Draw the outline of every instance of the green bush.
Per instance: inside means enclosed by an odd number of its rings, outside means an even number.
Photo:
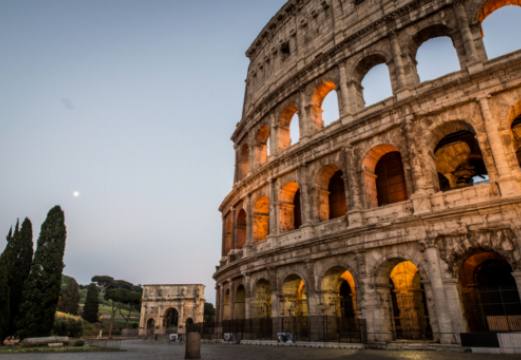
[[[85,341],[81,340],[76,340],[71,344],[75,347],[83,347],[85,345]]]
[[[78,320],[70,318],[59,318],[57,317],[54,322],[53,329],[53,334],[59,336],[67,336],[75,338],[82,336],[83,332],[83,326],[81,320]]]

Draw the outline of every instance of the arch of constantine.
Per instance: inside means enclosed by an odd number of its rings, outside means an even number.
[[[215,273],[218,321],[255,320],[267,328],[267,337],[286,329],[309,339],[324,337],[324,329],[340,334],[343,329],[361,331],[368,342],[387,342],[399,339],[426,340],[449,344],[459,343],[461,332],[521,331],[521,50],[490,60],[483,43],[482,21],[499,8],[521,2],[509,0],[290,0],[276,13],[246,52],[250,60],[242,118],[232,136],[236,153],[235,185],[219,207],[223,218],[222,255]],[[430,81],[420,82],[416,55],[423,43],[437,37],[450,38],[461,69]],[[362,82],[370,69],[384,64],[389,74],[393,96],[366,106]],[[339,118],[326,122],[323,103],[331,93],[338,104]],[[317,319],[337,319],[331,322],[316,324]]]
[[[143,336],[164,335],[174,333],[185,334],[187,324],[198,324],[203,322],[204,310],[204,285],[196,284],[188,284],[186,285],[144,285],[143,290],[139,329],[139,336]]]

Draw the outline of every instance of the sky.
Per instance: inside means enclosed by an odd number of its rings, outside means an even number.
[[[244,53],[261,29],[283,4],[285,0],[146,0],[1,0],[0,5],[0,79],[0,165],[3,170],[0,179],[0,234],[7,234],[10,226],[27,216],[32,220],[36,239],[47,211],[57,203],[64,208],[68,232],[64,273],[73,276],[82,284],[87,284],[92,276],[104,274],[141,284],[158,283],[202,283],[207,286],[206,297],[213,302],[215,297],[212,276],[221,254],[221,218],[217,207],[232,187],[234,152],[230,138],[236,123],[240,120],[248,61]],[[444,50],[451,43],[435,40],[426,50],[425,60],[447,72],[454,63]],[[368,103],[388,95],[378,76],[386,76],[386,67],[369,74],[365,86]],[[507,30],[512,34],[521,34],[521,12],[510,12],[507,22],[503,18],[490,25],[490,34]],[[495,41],[487,33],[486,40],[503,47],[507,41]],[[6,245],[1,235],[0,250]]]

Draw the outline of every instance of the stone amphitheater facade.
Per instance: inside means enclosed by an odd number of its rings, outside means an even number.
[[[364,331],[368,342],[388,342],[397,339],[428,339],[443,343],[459,343],[461,332],[521,330],[519,293],[521,278],[521,50],[490,60],[484,48],[481,23],[491,13],[504,5],[521,5],[517,0],[290,0],[276,13],[246,52],[250,60],[247,78],[243,115],[232,136],[237,151],[234,187],[219,207],[223,217],[222,256],[215,272],[218,322],[245,319],[325,316],[352,317],[365,324]],[[431,37],[450,36],[462,69],[431,81],[420,82],[415,59],[418,48]],[[388,65],[393,96],[370,106],[364,105],[362,78],[378,63]],[[325,127],[322,114],[322,102],[329,92],[336,92],[341,118]],[[290,122],[298,116],[300,140],[292,145],[289,134]],[[500,296],[509,297],[499,305]]]

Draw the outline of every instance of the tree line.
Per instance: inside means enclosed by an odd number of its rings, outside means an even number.
[[[9,336],[16,336],[21,338],[43,336],[47,336],[51,334],[60,293],[62,272],[64,267],[63,259],[66,239],[66,230],[64,214],[60,206],[55,206],[48,213],[46,218],[41,227],[36,249],[33,255],[33,234],[31,221],[26,217],[20,226],[17,221],[14,230],[10,229],[6,239],[8,243],[0,256],[0,341]]]

